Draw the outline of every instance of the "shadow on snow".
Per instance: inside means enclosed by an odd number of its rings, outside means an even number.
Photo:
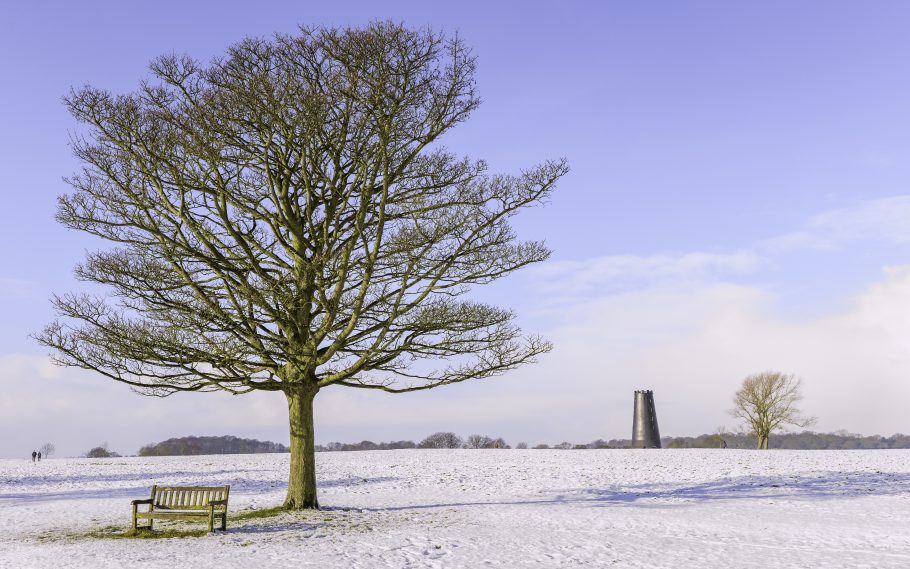
[[[75,485],[93,483],[144,482],[140,485],[133,485],[107,489],[90,488],[43,492],[39,489],[23,492],[0,492],[0,504],[6,504],[31,501],[44,501],[78,499],[135,498],[147,497],[153,484],[160,485],[189,486],[193,485],[208,486],[230,484],[234,493],[255,494],[267,491],[286,491],[287,481],[279,482],[272,478],[245,478],[231,479],[238,474],[236,470],[222,470],[204,473],[204,480],[200,480],[200,473],[196,471],[177,471],[154,473],[66,476],[64,480]],[[342,479],[323,481],[318,483],[319,488],[373,484],[397,480],[393,477],[376,477],[372,478],[350,477]],[[53,477],[30,476],[14,480],[13,486],[33,487],[60,481]],[[261,469],[256,471],[244,471],[244,473],[257,472],[275,474],[272,470]],[[216,482],[211,479],[220,475],[225,477]]]
[[[364,511],[387,511],[472,506],[505,505],[538,505],[587,504],[593,506],[613,506],[664,507],[693,503],[727,500],[809,499],[834,499],[905,494],[910,494],[910,473],[864,472],[825,472],[807,476],[782,475],[778,476],[749,476],[733,478],[723,478],[688,486],[675,487],[657,484],[645,484],[607,489],[584,488],[555,491],[552,496],[538,499],[475,501],[421,504],[383,508],[364,508]]]

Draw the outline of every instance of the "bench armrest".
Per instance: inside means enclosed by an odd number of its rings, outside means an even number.
[[[213,500],[207,503],[211,506],[217,506],[221,505],[226,506],[228,505],[228,500]]]
[[[132,500],[131,503],[133,505],[148,504],[152,504],[153,500],[151,498],[147,499],[142,499]]]

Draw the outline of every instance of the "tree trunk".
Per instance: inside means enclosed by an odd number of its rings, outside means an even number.
[[[318,509],[315,466],[313,402],[317,391],[300,389],[286,391],[289,409],[291,459],[287,495],[283,506],[288,509]]]
[[[758,450],[767,450],[769,447],[769,436],[764,434],[758,436]]]

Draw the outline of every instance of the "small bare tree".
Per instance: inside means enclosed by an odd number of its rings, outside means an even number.
[[[816,418],[803,414],[795,405],[802,399],[801,388],[801,380],[794,375],[771,371],[748,376],[744,379],[741,387],[734,396],[734,407],[730,412],[733,416],[744,420],[757,440],[757,449],[768,449],[770,434],[782,425],[792,425],[804,428],[815,423]]]
[[[41,446],[39,450],[45,458],[49,457],[54,453],[56,449],[53,443],[48,442]]]

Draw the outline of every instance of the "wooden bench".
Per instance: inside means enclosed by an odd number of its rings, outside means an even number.
[[[140,529],[137,524],[139,519],[148,519],[150,524],[142,529],[152,529],[154,519],[187,520],[207,519],[209,532],[214,531],[215,518],[220,518],[222,531],[226,531],[226,517],[230,485],[212,487],[196,486],[155,486],[151,488],[151,499],[132,500],[132,526],[134,530]],[[138,510],[138,505],[149,504],[149,511],[142,512]]]

